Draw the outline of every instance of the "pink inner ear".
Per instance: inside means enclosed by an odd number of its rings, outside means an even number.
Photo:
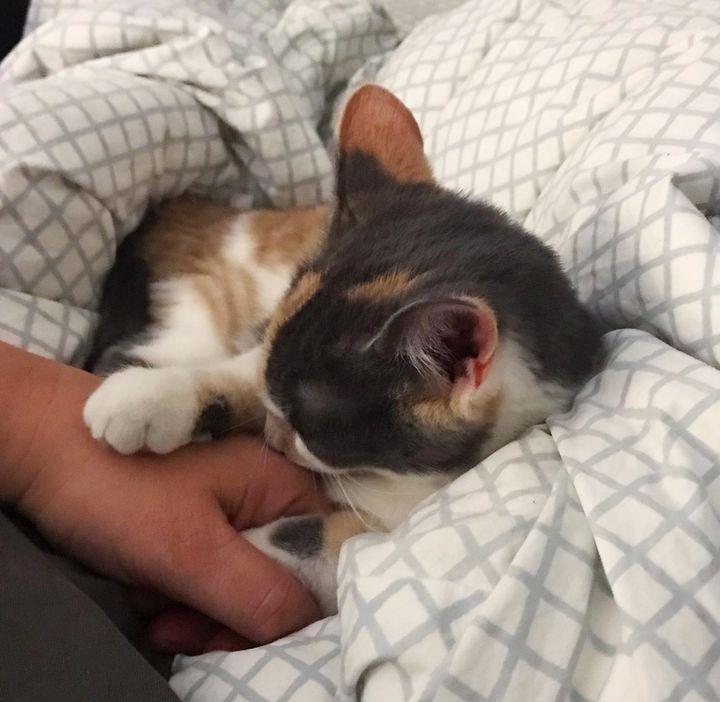
[[[432,182],[432,173],[423,151],[423,142],[420,129],[408,108],[391,93],[380,86],[370,84],[360,87],[348,100],[341,117],[338,133],[338,144],[340,153],[362,152],[373,156],[388,174],[402,182]]]
[[[445,394],[454,388],[466,390],[477,387],[484,381],[496,350],[498,339],[496,319],[492,310],[483,300],[465,297],[415,303],[406,307],[392,318],[376,341],[377,348],[407,358],[427,385],[429,390]]]
[[[491,309],[481,301],[473,301],[477,311],[477,324],[474,335],[478,349],[477,357],[468,359],[466,367],[467,375],[475,388],[479,387],[485,380],[496,351],[498,338],[496,318]]]

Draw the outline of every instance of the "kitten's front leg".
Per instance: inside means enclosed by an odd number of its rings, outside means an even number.
[[[105,441],[121,454],[129,454],[145,449],[157,453],[167,453],[204,434],[217,436],[235,428],[252,429],[261,426],[264,413],[258,390],[261,349],[257,348],[211,366],[154,368],[134,367],[122,370],[108,377],[87,401],[84,410],[84,420],[94,438]]]
[[[324,515],[305,515],[280,519],[265,526],[244,531],[241,534],[257,548],[285,566],[301,580],[315,596],[325,616],[337,612],[337,568],[340,550],[343,542],[352,536],[373,529],[369,519],[350,511],[343,510]]]

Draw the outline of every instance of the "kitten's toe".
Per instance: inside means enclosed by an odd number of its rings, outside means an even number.
[[[116,416],[109,419],[103,432],[99,434],[91,431],[96,439],[104,441],[115,449],[119,453],[125,455],[129,455],[142,450],[145,444],[145,427],[127,416]]]
[[[198,401],[195,386],[189,374],[182,369],[162,369],[130,368],[110,376],[87,401],[84,410],[84,420],[94,438],[105,441],[119,453],[130,454],[145,449],[158,453],[168,453],[191,440],[198,415]]]

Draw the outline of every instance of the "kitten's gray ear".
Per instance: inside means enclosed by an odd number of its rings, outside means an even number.
[[[416,302],[405,307],[391,317],[371,345],[384,354],[408,360],[420,377],[439,390],[449,390],[458,386],[468,389],[473,389],[482,383],[494,355],[498,341],[496,317],[490,307],[482,300],[471,298],[453,298],[441,300]]]
[[[378,198],[394,183],[433,183],[432,172],[423,151],[422,135],[416,121],[407,107],[391,93],[377,85],[367,84],[355,91],[346,103],[341,115],[338,128],[337,201],[337,207],[353,221],[361,220],[377,209]]]

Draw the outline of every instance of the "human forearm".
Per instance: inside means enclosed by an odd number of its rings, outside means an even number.
[[[0,418],[0,502],[17,503],[27,491],[41,469],[67,447],[67,438],[64,434],[64,426],[77,425],[83,401],[98,382],[94,377],[56,362],[0,342],[0,397],[4,406]]]
[[[319,616],[316,604],[295,579],[237,535],[237,531],[264,524],[285,515],[325,510],[326,500],[315,491],[311,476],[267,449],[258,440],[239,436],[215,443],[193,444],[166,456],[145,455],[121,456],[92,439],[82,421],[82,407],[100,379],[79,370],[0,344],[0,394],[6,409],[0,416],[0,501],[15,503],[50,540],[98,570],[132,584],[152,588],[194,608],[252,641],[265,641],[291,631]]]

